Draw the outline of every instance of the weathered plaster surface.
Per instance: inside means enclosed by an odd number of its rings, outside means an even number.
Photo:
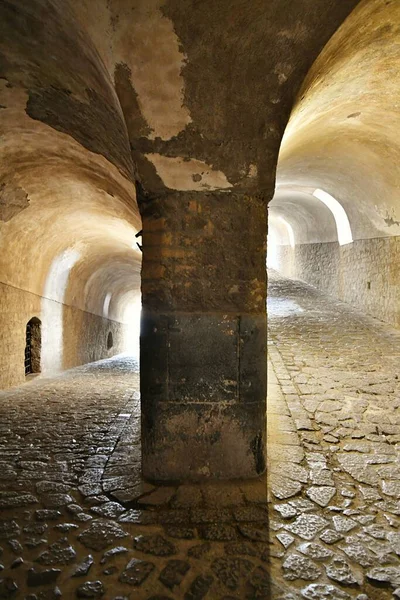
[[[0,221],[8,221],[20,212],[29,206],[29,199],[27,193],[20,187],[15,187],[9,183],[0,183]]]
[[[179,134],[191,121],[189,110],[184,104],[184,82],[182,71],[186,57],[175,31],[172,21],[162,13],[160,0],[142,0],[135,3],[129,18],[121,19],[120,10],[125,8],[126,15],[128,6],[119,7],[117,3],[110,3],[111,11],[111,18],[117,18],[113,45],[115,54],[130,68],[132,82],[138,96],[139,108],[150,129],[149,137],[153,139],[157,137],[167,140]]]
[[[183,184],[175,176],[162,178],[167,184],[163,183],[143,154],[162,154],[166,157],[203,161],[213,169],[222,172],[235,189],[272,191],[276,161],[280,142],[296,92],[313,61],[332,34],[356,4],[358,0],[312,2],[307,0],[292,3],[289,10],[278,0],[266,4],[261,0],[251,3],[208,0],[200,3],[189,0],[101,0],[95,5],[100,18],[94,23],[88,1],[69,0],[81,25],[87,31],[115,83],[127,125],[133,154],[143,186],[150,191],[158,193],[173,184],[173,189],[187,189],[186,170],[182,170]],[[175,164],[171,162],[171,168],[175,173]],[[198,189],[194,182],[192,190]]]
[[[185,159],[178,157],[166,157],[160,154],[153,153],[144,156],[153,163],[157,171],[167,188],[179,191],[189,191],[220,190],[233,188],[223,172],[214,170],[204,162],[194,159]]]

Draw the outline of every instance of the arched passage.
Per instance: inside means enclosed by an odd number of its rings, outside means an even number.
[[[259,476],[265,468],[266,314],[265,242],[268,200],[272,197],[278,149],[298,88],[322,47],[355,6],[358,0],[320,0],[319,4],[300,0],[289,7],[281,0],[194,2],[190,0],[98,0],[95,19],[91,2],[84,0],[33,0],[30,4],[12,0],[0,5],[0,53],[1,201],[0,274],[7,306],[17,305],[21,313],[39,314],[42,321],[43,372],[50,373],[107,356],[107,336],[112,332],[115,352],[122,351],[132,306],[139,306],[141,255],[134,236],[143,229],[141,387],[146,475],[154,479]],[[13,373],[5,356],[6,369],[0,369],[5,386],[19,383],[22,373]],[[189,462],[184,460],[189,439],[193,447]],[[11,328],[6,329],[13,355]]]
[[[398,161],[400,120],[397,107],[400,84],[398,65],[400,60],[398,33],[400,25],[400,6],[394,1],[364,0],[356,8],[322,51],[307,76],[300,91],[282,141],[278,164],[276,193],[270,205],[271,227],[278,239],[275,264],[282,273],[305,281],[395,326],[400,326],[398,253],[400,228],[400,209],[398,193],[399,169]],[[351,232],[344,235],[329,210],[329,198],[334,198],[348,221]],[[294,248],[279,234],[275,223],[279,215],[293,227],[296,244]]]

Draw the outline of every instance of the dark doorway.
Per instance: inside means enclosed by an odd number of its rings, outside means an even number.
[[[107,342],[107,349],[110,350],[113,346],[113,337],[112,332],[110,332],[108,333]]]
[[[27,323],[26,330],[25,362],[25,375],[37,374],[41,372],[41,322],[38,318],[34,317]]]

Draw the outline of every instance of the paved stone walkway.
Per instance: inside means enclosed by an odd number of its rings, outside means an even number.
[[[272,597],[287,600],[300,598],[308,600],[381,600],[400,597],[400,361],[400,333],[382,323],[361,315],[346,305],[332,300],[304,284],[283,279],[271,272],[269,286],[269,353],[272,364],[269,387],[269,464],[271,567],[273,584]]]
[[[131,358],[118,357],[73,370],[51,379],[36,379],[17,389],[0,392],[0,598],[19,598],[29,600],[46,600],[62,598],[87,598],[155,600],[179,600],[269,598],[267,509],[265,477],[252,482],[210,483],[206,485],[156,486],[143,481],[140,475],[140,411],[137,365]]]
[[[85,598],[157,600],[378,600],[400,597],[400,411],[400,384],[398,377],[400,346],[400,333],[325,297],[308,286],[270,274],[269,327],[269,503],[266,498],[266,480],[159,486],[143,481],[140,475],[140,414],[137,364],[132,358],[119,357],[72,370],[52,379],[38,378],[17,389],[0,392],[0,598],[39,600]]]

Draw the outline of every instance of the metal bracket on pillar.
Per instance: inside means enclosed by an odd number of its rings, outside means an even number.
[[[143,230],[140,230],[135,236],[135,238],[142,237],[142,234]],[[141,246],[137,241],[137,245],[141,252],[143,252],[142,248],[142,244]]]

